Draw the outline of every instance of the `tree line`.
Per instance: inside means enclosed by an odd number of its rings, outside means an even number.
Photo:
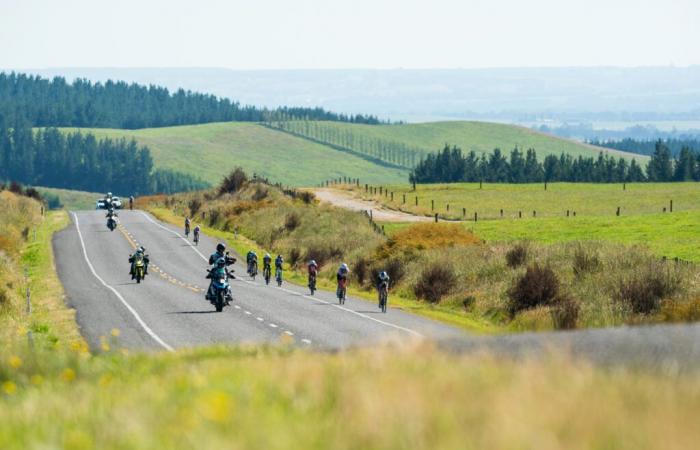
[[[681,150],[676,158],[672,157],[670,149],[659,140],[645,168],[634,160],[628,161],[621,157],[617,158],[601,152],[597,158],[579,156],[575,158],[568,154],[548,155],[540,162],[534,149],[529,149],[525,152],[515,147],[507,157],[500,149],[495,149],[492,153],[478,155],[473,150],[464,155],[460,148],[446,145],[442,151],[426,155],[410,174],[409,181],[417,183],[456,182],[528,183],[550,181],[607,183],[618,182],[641,182],[700,181],[700,153],[686,147]]]
[[[207,188],[208,184],[189,175],[162,169],[154,170],[152,158],[148,147],[138,146],[135,140],[128,141],[124,139],[114,140],[106,138],[98,140],[93,134],[79,132],[64,134],[55,128],[33,129],[29,121],[16,117],[13,123],[8,124],[0,114],[0,180],[11,180],[30,185],[100,192],[113,191],[117,193],[140,195],[154,193],[168,193]]]
[[[349,127],[336,126],[336,124],[305,120],[295,120],[289,117],[288,120],[272,120],[264,122],[266,126],[343,150],[396,166],[409,169],[413,168],[428,151],[415,146],[411,146],[400,142],[368,137],[362,133],[357,133]]]
[[[132,129],[230,121],[252,121],[261,122],[281,117],[314,120],[338,121],[371,124],[379,124],[380,120],[370,115],[347,115],[330,112],[320,108],[284,107],[273,109],[244,106],[225,98],[182,90],[172,93],[166,88],[152,85],[146,86],[111,80],[104,83],[95,83],[79,78],[69,84],[63,77],[56,77],[51,80],[32,75],[0,72],[0,114],[8,118],[24,117],[35,127],[99,127]]]
[[[650,139],[638,139],[628,138],[617,140],[593,140],[589,141],[590,144],[603,147],[645,155],[651,155],[655,152],[657,144],[659,141],[670,150],[671,154],[676,158],[684,148],[700,151],[700,139],[696,137],[682,137],[680,138],[667,138],[658,140]]]

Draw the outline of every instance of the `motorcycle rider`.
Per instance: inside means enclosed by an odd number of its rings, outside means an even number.
[[[113,207],[112,202],[112,193],[110,192],[108,192],[104,199],[105,210],[106,209],[110,209]]]
[[[381,302],[381,289],[383,284],[386,284],[386,289],[388,294],[388,292],[390,284],[390,278],[386,271],[382,271],[378,276],[378,280],[376,286],[378,294],[378,301]],[[379,303],[379,307],[381,308],[381,303]]]
[[[118,217],[118,215],[114,210],[112,206],[110,206],[107,213],[105,217],[107,218],[107,224],[109,227],[109,221],[113,219],[116,225],[116,217]]]
[[[219,261],[223,260],[225,266],[235,263],[236,259],[230,256],[225,252],[226,248],[223,243],[219,243],[216,247],[216,252],[210,255],[209,260],[209,264],[212,266],[218,266]],[[211,272],[219,267],[213,267],[207,276],[208,279],[211,279],[209,287],[205,298],[209,299],[213,296],[213,292],[212,292],[214,277],[211,276]],[[226,272],[230,278],[234,279],[235,277],[232,273]]]
[[[209,289],[205,297],[208,301],[214,297],[213,286],[214,280],[222,278],[233,278],[232,274],[228,272],[227,267],[227,263],[228,261],[226,255],[216,260],[213,268],[209,272],[206,277],[211,280]]]
[[[134,254],[129,256],[129,261],[131,264],[130,273],[132,281],[136,276],[135,270],[135,263],[138,258],[136,256],[142,256],[144,263],[144,275],[148,275],[149,256],[147,255],[143,246],[139,246]]]

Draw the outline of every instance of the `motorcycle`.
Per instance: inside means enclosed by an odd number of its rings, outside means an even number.
[[[383,313],[386,313],[388,300],[388,283],[386,282],[382,282],[379,287],[379,299],[380,307]]]
[[[114,228],[115,230],[117,226],[117,222],[115,218],[111,217],[109,217],[107,221],[107,227],[111,230],[109,231],[114,231]]]
[[[224,274],[219,274],[213,279],[211,293],[207,293],[207,298],[215,307],[217,312],[222,312],[223,308],[228,305],[233,300],[229,282],[229,275],[227,270]],[[212,275],[212,271],[208,269],[209,274]]]
[[[137,284],[141,284],[140,283],[145,277],[145,265],[144,256],[138,252],[134,257],[134,274]]]
[[[310,274],[309,277],[308,287],[309,287],[311,295],[313,296],[316,289],[316,275],[314,274]]]
[[[347,283],[347,279],[343,278],[338,283],[337,293],[337,297],[339,300],[339,304],[343,305],[345,303],[346,295]]]

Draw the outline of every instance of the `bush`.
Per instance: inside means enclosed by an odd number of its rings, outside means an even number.
[[[194,217],[200,209],[202,205],[202,204],[201,200],[197,197],[193,197],[188,203],[188,209],[189,207],[191,217]]]
[[[576,250],[574,254],[572,268],[575,276],[580,277],[587,273],[591,273],[597,271],[601,264],[600,260],[597,254],[588,254],[580,245]]]
[[[218,191],[219,195],[223,195],[229,193],[234,193],[240,190],[245,184],[248,180],[247,176],[241,167],[237,167],[228,175],[224,179],[219,187]]]
[[[614,296],[617,300],[624,303],[629,306],[634,313],[647,314],[658,310],[661,300],[672,295],[680,289],[681,279],[678,273],[672,270],[665,263],[652,262],[649,265],[638,271],[628,278],[620,281]]]
[[[414,292],[417,298],[426,300],[432,303],[437,303],[454,288],[457,282],[457,278],[451,268],[439,263],[434,263],[423,270],[417,283],[414,287]]]
[[[268,196],[269,193],[267,189],[262,187],[258,185],[257,187],[256,185],[255,191],[252,196],[252,200],[256,201],[260,201],[264,199]]]
[[[577,325],[580,308],[579,302],[575,298],[568,296],[561,296],[555,301],[554,308],[552,311],[552,317],[554,324],[557,329],[574,329]]]
[[[553,304],[559,297],[560,284],[558,278],[551,268],[547,266],[543,267],[536,263],[526,269],[526,273],[518,279],[508,292],[509,302],[508,306],[511,317],[514,317],[520,311],[533,308],[539,306],[545,306]]]
[[[63,206],[58,195],[49,193],[48,193],[44,195],[44,198],[49,209],[54,210],[62,208]]]
[[[511,268],[516,268],[522,265],[526,262],[528,254],[528,248],[523,244],[518,244],[506,252],[505,257],[507,266]]]
[[[289,257],[288,261],[291,267],[295,267],[300,260],[301,256],[301,251],[297,248],[295,247],[290,250]]]
[[[303,191],[299,194],[299,198],[306,204],[311,204],[315,199],[315,195],[311,192],[307,191]]]
[[[290,232],[294,231],[301,223],[301,220],[299,214],[295,212],[291,212],[286,216],[284,225],[284,229]]]
[[[355,262],[353,272],[357,280],[360,285],[364,285],[367,278],[367,275],[371,272],[369,267],[370,265],[370,260],[364,257],[362,257]]]

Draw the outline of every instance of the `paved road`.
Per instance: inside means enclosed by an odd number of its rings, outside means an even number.
[[[238,279],[232,282],[234,304],[217,314],[212,305],[204,299],[204,290],[209,282],[205,279],[208,255],[215,249],[216,241],[203,235],[199,247],[195,247],[173,227],[159,222],[146,213],[138,211],[120,211],[120,228],[111,233],[106,227],[103,210],[71,213],[72,224],[54,237],[57,271],[65,288],[69,305],[77,310],[77,320],[85,337],[93,348],[98,348],[101,337],[110,335],[112,329],[120,330],[119,342],[121,346],[137,349],[170,349],[216,343],[241,342],[276,342],[293,339],[297,345],[327,348],[339,348],[397,338],[443,338],[463,335],[460,330],[395,309],[382,314],[373,303],[348,297],[344,306],[338,306],[333,293],[319,292],[311,298],[305,288],[286,283],[281,287],[264,285],[263,279],[250,280],[241,264],[234,266]],[[130,279],[128,258],[137,244],[145,247],[151,258],[150,275],[140,285]]]

